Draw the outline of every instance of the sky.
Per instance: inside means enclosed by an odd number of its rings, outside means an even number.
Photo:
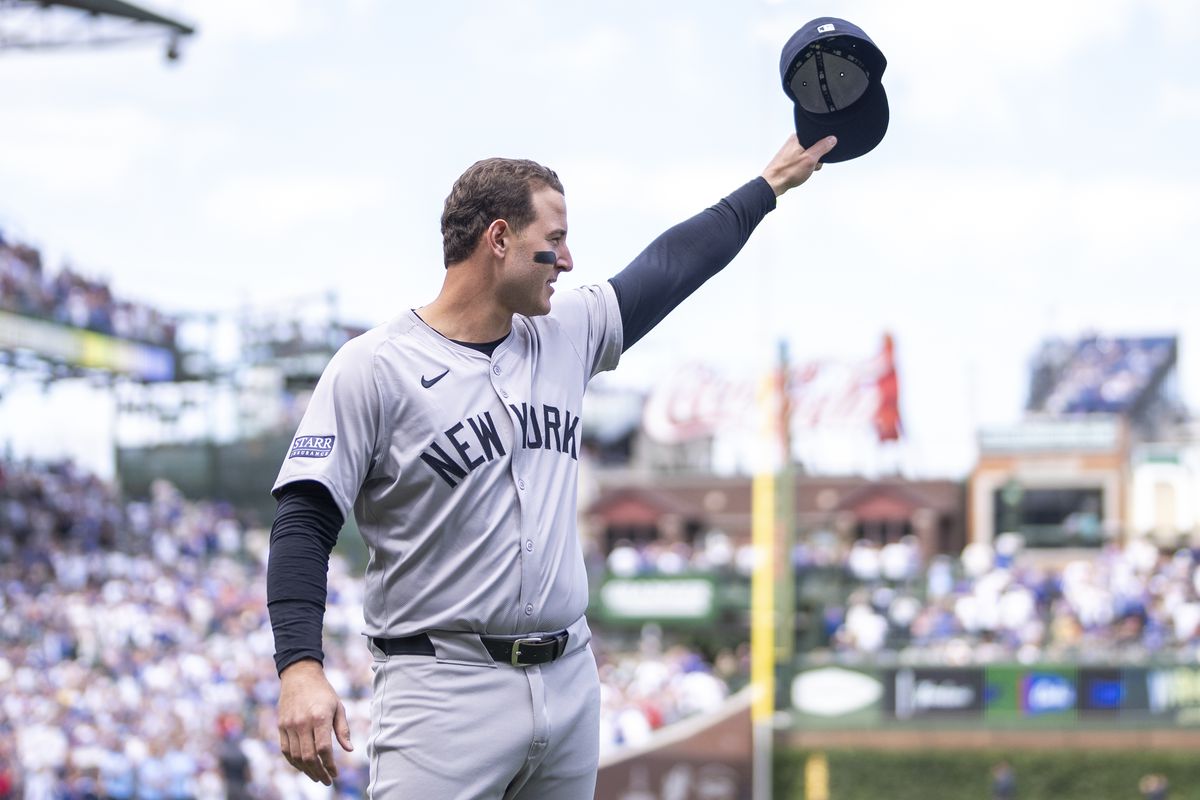
[[[737,259],[627,354],[606,386],[644,388],[683,362],[704,362],[735,374],[769,364],[783,339],[796,360],[864,360],[875,353],[885,330],[895,335],[906,438],[899,459],[912,475],[961,477],[971,469],[977,428],[1010,423],[1021,417],[1030,359],[1047,336],[1178,334],[1180,387],[1189,406],[1200,405],[1200,275],[1196,254],[1200,223],[1200,6],[1191,0],[967,3],[946,0],[551,2],[404,3],[300,0],[156,0],[144,4],[197,26],[179,61],[167,64],[159,47],[0,54],[0,231],[40,247],[54,271],[67,258],[86,274],[106,277],[117,294],[180,313],[304,307],[333,290],[343,319],[370,326],[435,297],[443,275],[438,219],[450,184],[474,160],[495,155],[532,158],[556,169],[566,188],[574,269],[566,286],[604,281],[659,233],[758,175],[791,131],[791,105],[781,89],[778,61],[783,42],[808,19],[831,14],[859,24],[886,55],[891,127],[876,151],[829,167],[781,199]],[[0,428],[28,427],[46,403],[18,406],[0,406]],[[66,398],[55,409],[89,402]]]

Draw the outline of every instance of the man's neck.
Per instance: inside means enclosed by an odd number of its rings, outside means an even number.
[[[445,337],[460,342],[483,343],[493,342],[506,336],[512,326],[512,314],[498,303],[484,270],[470,269],[470,264],[464,263],[449,267],[442,289],[434,301],[418,310],[420,317],[431,327]]]

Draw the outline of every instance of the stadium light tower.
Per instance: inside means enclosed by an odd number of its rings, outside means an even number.
[[[173,62],[179,58],[181,41],[195,33],[195,28],[180,21],[153,12],[143,7],[119,0],[0,0],[0,56],[9,51],[59,49],[110,46],[151,41],[164,43],[166,60]]]

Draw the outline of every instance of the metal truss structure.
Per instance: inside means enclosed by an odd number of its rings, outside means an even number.
[[[52,50],[101,47],[151,42],[162,44],[167,61],[179,59],[181,43],[195,33],[195,28],[181,21],[155,13],[143,7],[119,0],[0,0],[0,55],[13,51]]]

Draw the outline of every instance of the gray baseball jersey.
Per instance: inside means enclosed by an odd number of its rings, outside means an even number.
[[[319,658],[326,559],[336,532],[332,502],[343,518],[353,511],[372,552],[366,575],[366,626],[374,659],[369,797],[459,797],[474,800],[582,800],[593,795],[598,757],[600,686],[586,619],[587,583],[576,528],[576,485],[584,388],[593,374],[614,367],[621,353],[734,256],[776,199],[767,181],[758,177],[716,205],[663,233],[610,282],[557,294],[548,317],[514,317],[511,334],[488,355],[440,336],[411,312],[348,343],[326,367],[274,487],[281,504],[272,532],[268,597],[280,671],[301,658]],[[552,662],[512,668],[476,634],[548,634],[566,629],[565,650]],[[436,654],[392,652],[388,642],[423,633]],[[324,485],[333,500],[311,490],[310,480]]]
[[[585,388],[591,376],[615,366],[622,351],[621,315],[612,286],[608,282],[556,294],[550,314],[536,318],[514,317],[512,332],[489,356],[441,336],[411,311],[347,343],[331,360],[317,386],[273,488],[301,480],[318,481],[328,489],[344,516],[353,511],[371,555],[366,571],[365,618],[368,636],[401,637],[435,629],[510,634],[564,629],[580,618],[587,606],[587,582],[576,526],[576,485],[581,443],[581,412]]]

